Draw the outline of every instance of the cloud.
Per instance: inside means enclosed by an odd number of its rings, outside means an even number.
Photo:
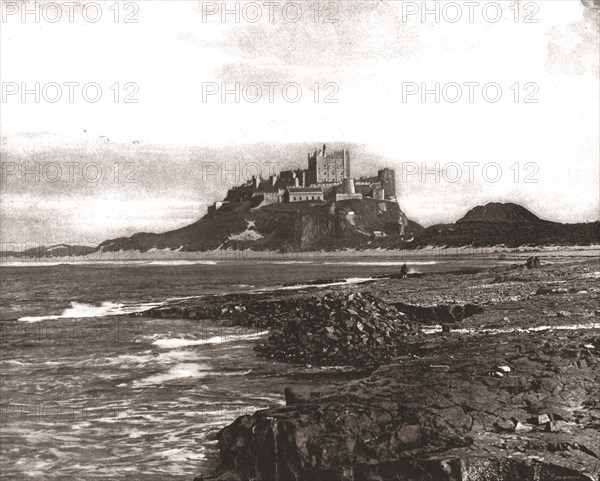
[[[599,31],[600,23],[599,19],[600,7],[600,0],[581,0],[582,17],[580,21],[554,27],[548,32],[549,37],[547,66],[550,71],[556,73],[564,73],[580,75],[589,74],[600,77],[600,35]]]
[[[511,2],[502,2],[503,16],[498,23],[482,22],[479,9],[474,23],[422,22],[417,15],[404,23],[399,1],[320,2],[321,7],[338,4],[337,23],[324,23],[325,11],[316,23],[307,1],[301,22],[284,22],[276,10],[276,22],[222,22],[218,15],[202,22],[202,2],[139,2],[139,24],[115,24],[108,15],[99,23],[52,24],[12,21],[2,25],[2,78],[13,82],[99,82],[105,91],[99,103],[83,102],[79,94],[75,102],[22,102],[14,95],[2,107],[2,161],[97,162],[107,175],[98,183],[24,183],[12,178],[2,185],[2,200],[11,200],[12,212],[2,211],[3,229],[26,238],[76,231],[97,241],[131,232],[123,227],[131,220],[131,229],[163,231],[202,214],[207,203],[223,197],[229,186],[246,178],[202,182],[202,161],[222,163],[285,160],[305,161],[307,151],[332,140],[351,149],[356,173],[368,173],[381,164],[399,167],[402,162],[500,162],[508,179],[512,163],[536,162],[540,167],[541,184],[488,186],[477,184],[439,185],[412,181],[401,187],[401,206],[415,219],[424,223],[455,220],[468,205],[506,197],[526,200],[542,216],[562,221],[596,219],[598,160],[598,0],[539,2],[538,23],[515,22]],[[486,103],[479,94],[475,103],[420,102],[420,95],[408,103],[402,99],[402,81],[425,83],[431,88],[436,82],[499,82],[504,92],[501,103]],[[268,82],[299,82],[304,92],[299,103],[284,102],[278,89],[274,103],[223,102],[218,94],[203,102],[202,82],[261,83]],[[110,183],[115,163],[139,163],[138,184]],[[113,82],[137,82],[139,104],[114,103]],[[108,197],[117,201],[102,211],[102,223],[85,223],[77,205],[89,206]],[[336,81],[339,103],[314,102],[311,86]],[[526,82],[538,84],[537,104],[514,103],[512,87],[517,83],[523,100]],[[39,217],[13,201],[28,193],[38,200]],[[173,202],[187,199],[188,203],[173,215]],[[355,145],[368,144],[378,157]],[[54,212],[64,200],[57,224]],[[52,229],[35,227],[45,219]],[[139,201],[141,214],[129,212]],[[43,207],[45,201],[55,209],[51,213]],[[101,135],[111,138],[110,143],[99,141]],[[322,89],[320,100],[329,92]]]

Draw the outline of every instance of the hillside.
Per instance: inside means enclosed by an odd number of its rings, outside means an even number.
[[[491,203],[484,206],[478,206],[472,209],[462,218],[452,224],[441,224],[428,227],[424,231],[417,235],[413,243],[413,247],[436,246],[446,246],[450,247],[467,246],[479,247],[501,245],[508,247],[517,247],[525,245],[581,245],[600,244],[600,222],[573,224],[563,224],[543,220],[520,205],[509,203]]]
[[[242,249],[288,251],[301,251],[354,249],[416,249],[429,246],[444,247],[487,247],[504,245],[508,247],[556,245],[567,246],[600,244],[600,222],[573,224],[562,224],[543,220],[520,205],[493,203],[471,209],[462,218],[451,224],[439,224],[425,228],[406,217],[396,202],[365,198],[361,200],[348,200],[329,203],[298,202],[271,204],[257,208],[252,201],[226,203],[218,210],[183,228],[162,233],[138,233],[131,236],[107,240],[96,247],[59,245],[6,254],[5,257],[38,258],[72,257],[91,254],[95,252],[134,251],[146,252],[153,249],[169,249],[184,252],[198,252],[219,249]]]
[[[455,222],[458,223],[472,223],[476,222],[493,223],[517,223],[540,222],[541,219],[522,206],[512,203],[490,203],[484,206],[478,206],[468,211],[464,217]]]
[[[180,229],[160,234],[139,233],[132,236],[108,240],[99,245],[103,251],[127,250],[139,250],[143,252],[154,248],[161,249],[169,248],[184,251],[201,251],[222,248],[240,249],[309,250],[361,247],[377,236],[393,236],[399,243],[399,235],[408,221],[396,202],[384,202],[367,198],[360,200],[349,200],[326,204],[305,202],[273,204],[254,209],[250,201],[225,204],[216,212],[206,215],[195,223]]]

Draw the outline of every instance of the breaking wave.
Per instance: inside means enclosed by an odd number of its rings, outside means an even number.
[[[71,307],[67,308],[59,315],[33,316],[27,316],[17,319],[23,322],[37,322],[49,320],[80,318],[92,318],[119,315],[125,315],[146,310],[161,305],[160,303],[153,303],[133,304],[127,305],[122,303],[107,301],[103,302],[99,305],[96,305],[71,301]]]
[[[172,367],[166,372],[153,375],[133,382],[134,387],[138,387],[144,385],[159,385],[169,381],[188,378],[200,378],[206,376],[207,372],[211,370],[211,366],[207,364],[183,363]]]
[[[152,343],[154,345],[164,349],[173,349],[185,347],[212,344],[220,344],[230,342],[236,342],[250,340],[256,340],[269,333],[269,331],[259,331],[261,332],[246,334],[232,334],[220,336],[214,336],[209,338],[203,339],[166,338],[157,340]]]

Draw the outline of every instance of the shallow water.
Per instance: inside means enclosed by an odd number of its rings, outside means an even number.
[[[217,322],[136,318],[126,315],[173,299],[229,292],[259,291],[320,279],[353,278],[352,283],[399,270],[398,262],[345,262],[333,263],[237,263],[178,265],[121,265],[0,267],[2,278],[0,304],[2,308],[0,366],[1,371],[0,466],[1,479],[16,480],[122,479],[152,481],[192,480],[193,475],[213,469],[217,455],[215,434],[239,415],[283,403],[283,387],[320,382],[329,370],[286,365],[258,358],[253,349],[257,340],[268,335],[267,331],[221,327]],[[456,263],[412,265],[413,271],[456,269]]]
[[[2,361],[2,475],[6,479],[28,479],[43,475],[43,479],[65,479],[85,473],[85,479],[189,479],[204,466],[211,466],[216,454],[214,436],[217,430],[241,415],[282,402],[282,387],[275,379],[270,390],[264,388],[265,375],[276,377],[284,374],[283,368],[257,358],[253,351],[254,340],[258,337],[248,330],[222,329],[212,324],[199,331],[197,322],[122,318],[111,320],[99,319],[53,320],[53,337],[19,341],[15,332],[6,331]],[[76,323],[87,323],[86,328],[78,330]]]

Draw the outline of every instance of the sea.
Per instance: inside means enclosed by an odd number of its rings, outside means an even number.
[[[263,330],[225,327],[219,322],[183,319],[160,319],[130,315],[176,300],[228,293],[248,293],[282,289],[318,289],[329,283],[361,284],[379,275],[398,273],[404,260],[335,260],[327,261],[168,261],[101,263],[35,263],[0,266],[0,480],[100,480],[191,481],[196,474],[211,472],[218,464],[217,432],[240,416],[284,403],[284,387],[321,382],[328,368],[289,365],[259,358],[252,347],[269,333]],[[407,262],[411,272],[455,270],[457,264],[449,260]],[[310,282],[321,279],[321,285],[309,287]]]

